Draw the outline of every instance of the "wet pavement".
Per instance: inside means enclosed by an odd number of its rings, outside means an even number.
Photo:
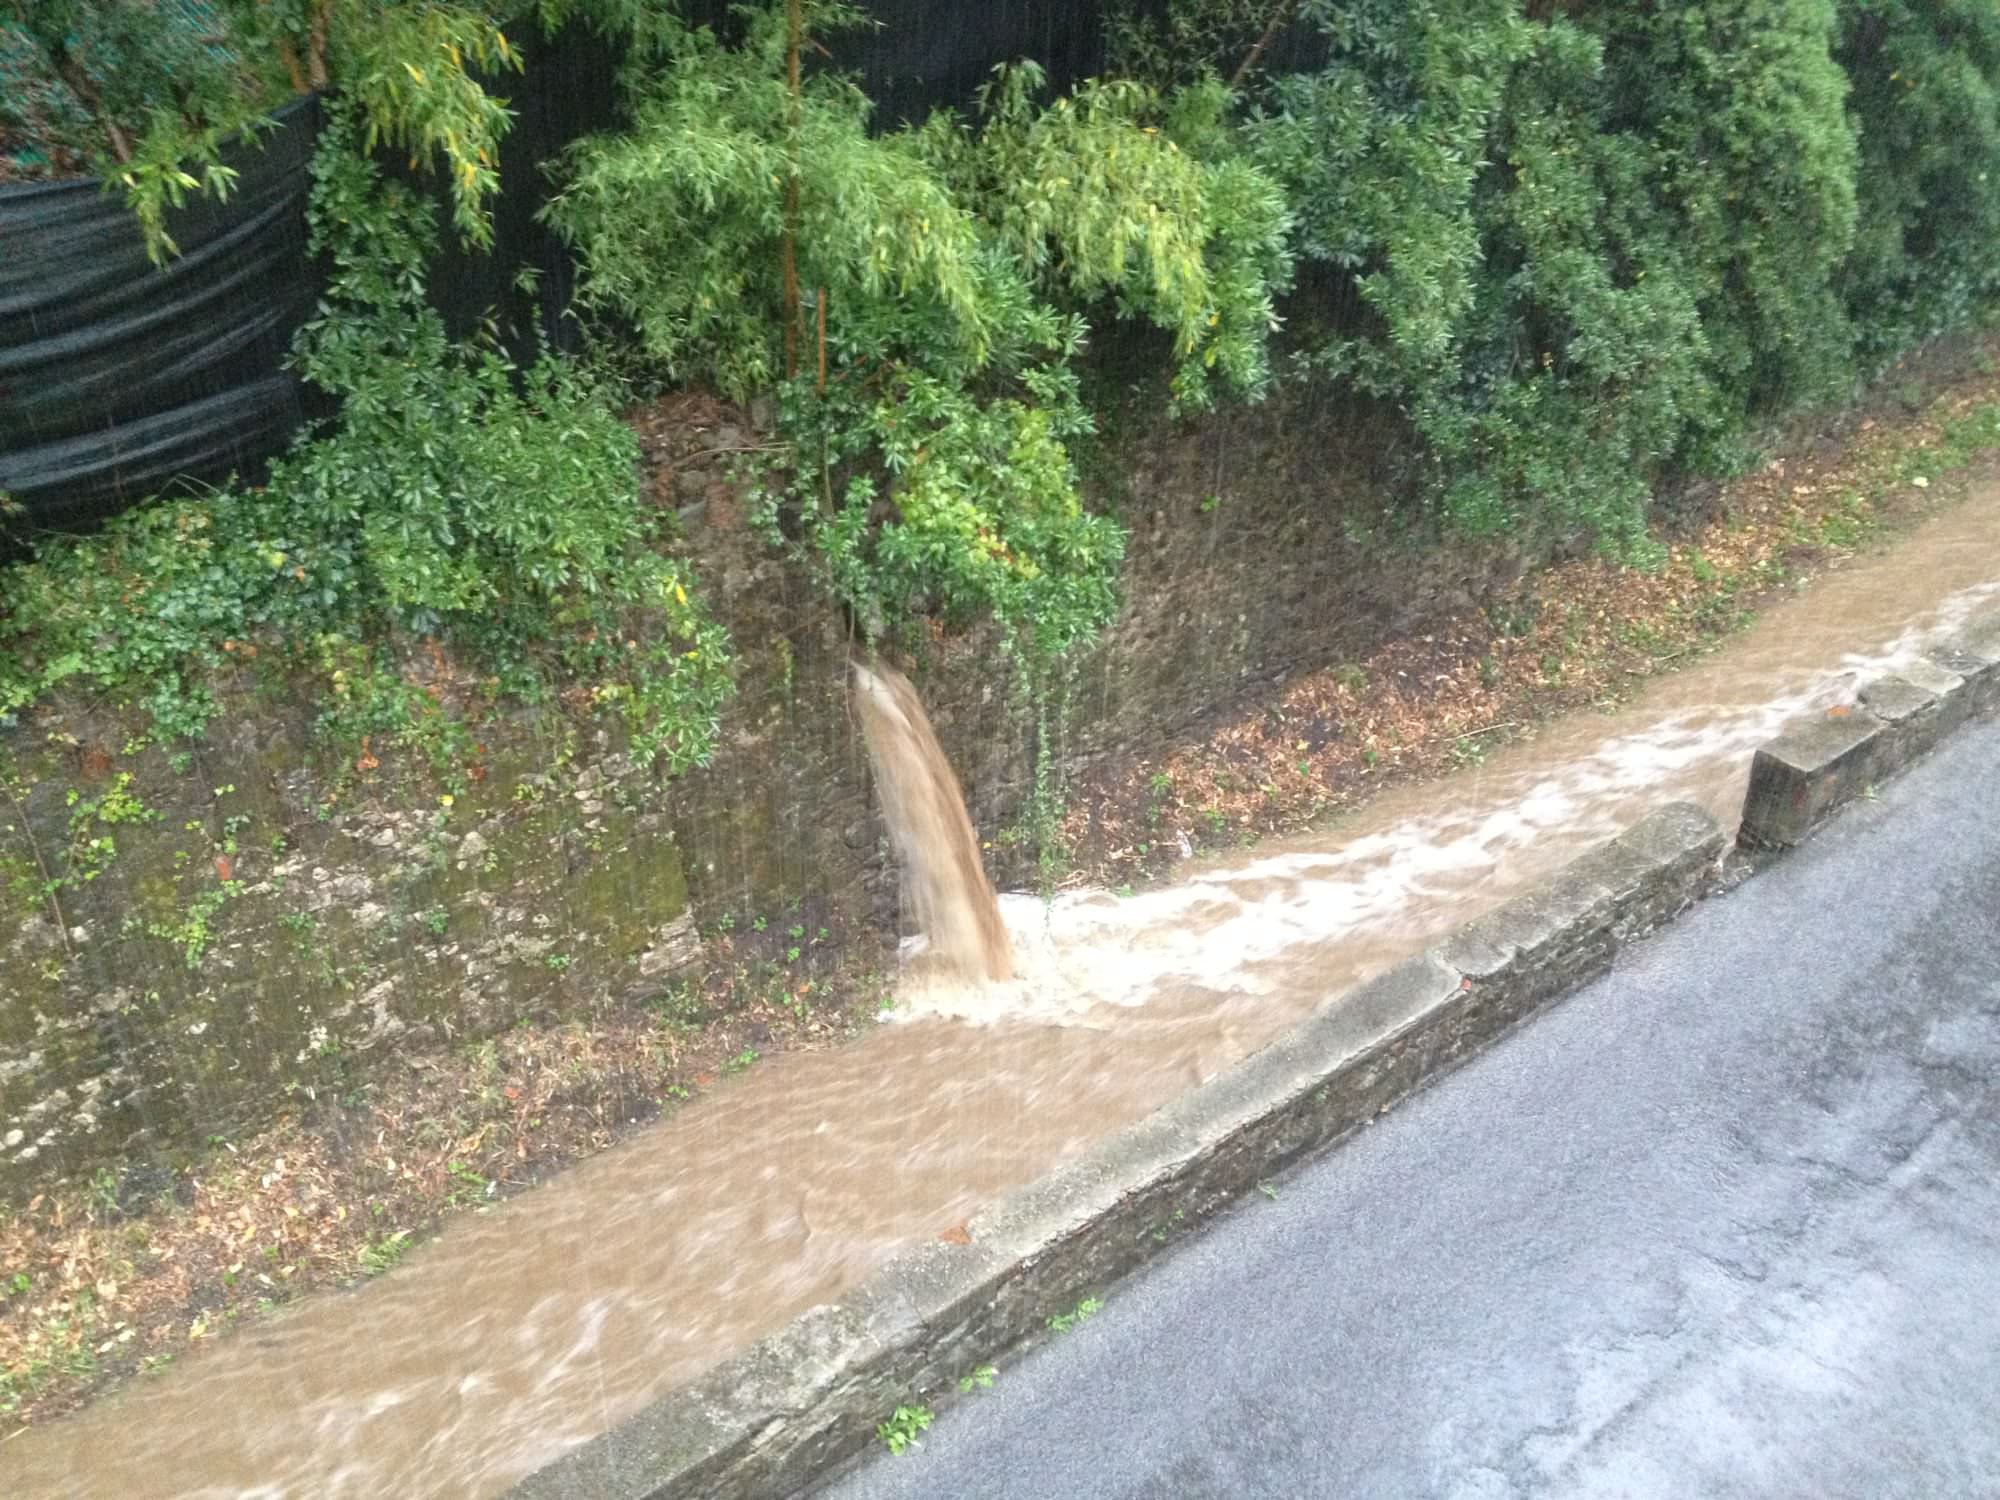
[[[1794,856],[1627,954],[1613,972],[1348,1144],[1306,1166],[1107,1298],[1105,1308],[942,1416],[915,1453],[878,1459],[828,1493],[836,1500],[912,1497],[1526,1497],[1950,1497],[2000,1494],[2000,724],[1984,723],[1840,819]]]

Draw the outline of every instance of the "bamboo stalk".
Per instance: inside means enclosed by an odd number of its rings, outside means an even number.
[[[280,37],[277,43],[278,52],[295,94],[302,95],[309,93],[311,89],[305,70],[296,48],[289,39]]]
[[[57,895],[58,884],[52,875],[30,827],[26,810],[10,784],[0,780],[0,790],[5,792],[20,821],[21,833],[42,876],[45,895],[55,919],[59,937],[66,956],[73,959],[75,955],[70,941],[67,922]]]
[[[788,0],[788,84],[790,95],[790,141],[791,167],[787,182],[782,257],[784,336],[787,380],[797,376],[800,299],[797,265],[797,233],[799,217],[799,134],[801,127],[801,59],[803,24],[801,0]]]
[[[309,42],[307,62],[311,87],[315,90],[325,90],[330,82],[327,62],[328,40],[332,0],[321,0],[313,12],[309,30]]]
[[[1264,31],[1231,76],[1227,86],[1232,92],[1239,88],[1260,59],[1263,53],[1275,38],[1290,10],[1292,0],[1279,0]]]

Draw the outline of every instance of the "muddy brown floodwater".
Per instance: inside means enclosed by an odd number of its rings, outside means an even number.
[[[867,743],[880,806],[898,855],[903,895],[923,936],[925,968],[975,980],[1011,981],[1015,976],[1009,933],[993,888],[982,865],[980,845],[953,770],[912,685],[901,674],[879,663],[871,666],[852,664],[853,703]]]
[[[1752,748],[1789,718],[1848,696],[1860,681],[1899,666],[2000,592],[2000,535],[1990,497],[1968,502],[1880,556],[1859,562],[1775,608],[1710,659],[1658,682],[1616,715],[1571,718],[1445,782],[1396,790],[1332,832],[1268,845],[1131,899],[1088,893],[1051,903],[1005,897],[1019,974],[1005,986],[911,988],[894,1024],[843,1050],[780,1057],[538,1190],[451,1229],[394,1273],[350,1295],[320,1299],[65,1420],[0,1443],[0,1491],[11,1497],[488,1496],[808,1307],[840,1294],[904,1244],[933,1235],[1254,1049],[1326,998],[1509,895],[1667,798],[1694,798],[1733,826]]]

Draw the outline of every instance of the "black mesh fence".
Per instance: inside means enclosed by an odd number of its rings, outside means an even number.
[[[306,169],[319,121],[318,101],[306,98],[279,111],[280,130],[232,155],[242,180],[228,202],[195,201],[170,221],[183,255],[155,268],[121,199],[90,179],[0,184],[0,489],[25,507],[32,527],[63,529],[87,525],[177,483],[221,483],[233,474],[251,479],[311,413],[311,395],[283,367],[291,336],[315,306],[321,277],[305,253]],[[466,250],[448,237],[432,273],[433,296],[455,334],[497,311],[521,353],[541,340],[565,348],[574,334],[564,318],[575,272],[561,245],[537,217],[550,189],[541,164],[583,133],[616,123],[615,49],[579,27],[535,47],[526,74],[495,82],[517,116],[503,146],[492,252]],[[1040,60],[1058,88],[1103,66],[1102,6],[1050,0],[1004,0],[973,6],[918,0],[873,0],[876,25],[838,38],[834,61],[860,74],[887,126],[942,105],[965,106],[994,63],[1024,56]],[[26,65],[18,49],[0,48],[0,79],[25,99]],[[515,289],[523,268],[536,272],[532,293]],[[726,27],[728,7],[715,4],[715,20]]]
[[[229,201],[195,200],[175,217],[172,230],[183,254],[155,268],[124,201],[90,180],[23,185],[0,191],[0,488],[23,503],[38,526],[69,526],[97,519],[178,479],[212,480],[255,465],[282,444],[304,414],[298,384],[280,368],[292,333],[314,306],[317,282],[306,261],[303,213],[309,156],[320,116],[316,100],[305,99],[280,111],[280,129],[232,155],[241,177]]]

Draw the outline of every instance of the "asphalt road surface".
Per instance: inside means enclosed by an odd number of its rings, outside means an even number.
[[[1617,969],[1339,1149],[1301,1168],[1108,1295],[1097,1316],[999,1372],[993,1387],[943,1413],[916,1450],[874,1458],[828,1493],[842,1500],[1133,1497],[1640,1497],[1679,1500],[2000,1496],[2000,725],[1983,724],[1839,819],[1799,853],[1625,955]]]

